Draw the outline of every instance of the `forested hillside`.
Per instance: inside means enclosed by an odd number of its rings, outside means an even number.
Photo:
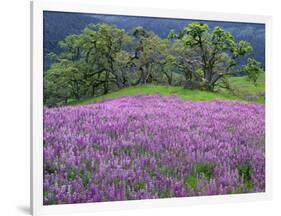
[[[89,24],[96,24],[101,22],[115,25],[119,28],[123,28],[129,33],[134,28],[138,26],[142,26],[146,29],[153,32],[163,39],[167,37],[172,28],[177,32],[179,31],[187,25],[195,20],[166,19],[143,17],[120,16],[100,15],[80,14],[72,13],[52,12],[48,12],[44,12],[44,67],[45,71],[49,67],[51,62],[47,55],[48,53],[53,52],[58,54],[61,50],[57,43],[69,34],[77,34]],[[264,60],[265,46],[264,40],[265,38],[265,30],[264,25],[260,24],[234,23],[226,22],[204,21],[199,21],[208,24],[209,28],[212,29],[217,26],[221,26],[224,30],[232,33],[236,40],[245,40],[251,43],[254,51],[253,56],[264,65],[265,59]],[[246,60],[242,58],[242,63],[246,63]]]
[[[238,40],[229,32],[218,26],[211,28],[206,24],[199,22],[190,23],[178,31],[171,29],[166,38],[162,38],[153,31],[148,30],[141,26],[137,26],[130,30],[119,28],[115,25],[100,22],[96,24],[90,24],[77,34],[68,35],[58,43],[60,53],[49,53],[48,57],[52,60],[52,64],[44,74],[44,104],[48,106],[54,106],[68,104],[69,100],[79,101],[86,98],[104,95],[117,90],[132,86],[137,86],[151,84],[157,85],[180,86],[186,89],[194,89],[214,92],[219,89],[225,89],[233,93],[237,92],[229,82],[229,78],[237,76],[246,75],[249,82],[256,86],[259,75],[263,72],[263,64],[253,57],[254,49],[249,41],[243,40]]]

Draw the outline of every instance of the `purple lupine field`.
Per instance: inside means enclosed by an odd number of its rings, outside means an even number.
[[[175,96],[132,96],[81,106],[69,106],[57,108],[44,108],[44,205],[111,201],[195,196],[261,192],[265,191],[265,105],[232,101],[217,101],[199,102],[183,101]]]

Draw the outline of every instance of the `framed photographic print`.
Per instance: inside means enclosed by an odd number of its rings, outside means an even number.
[[[271,99],[269,85],[271,77],[270,48],[270,17],[264,16],[182,11],[146,8],[125,8],[94,4],[89,1],[70,1],[47,0],[32,2],[32,71],[31,75],[32,87],[32,115],[31,202],[33,214],[79,212],[167,206],[271,199],[271,148],[270,115]]]

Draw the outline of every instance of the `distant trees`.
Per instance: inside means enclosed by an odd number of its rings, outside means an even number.
[[[105,94],[114,90],[133,85],[140,85],[150,83],[174,85],[180,85],[186,81],[193,82],[197,82],[199,87],[213,92],[218,83],[225,83],[220,81],[227,81],[227,77],[239,74],[242,70],[249,78],[255,84],[259,73],[262,71],[261,64],[253,58],[249,58],[247,65],[239,68],[239,59],[252,51],[251,45],[245,41],[236,42],[231,34],[218,27],[210,31],[206,24],[196,23],[192,23],[178,33],[171,32],[167,39],[162,39],[152,32],[147,31],[142,27],[137,27],[129,33],[112,25],[104,24],[89,25],[78,35],[69,35],[64,40],[60,41],[59,46],[64,51],[57,55],[52,53],[48,54],[53,62],[49,70],[44,73],[44,101],[45,105],[49,106],[65,104],[70,100],[80,100],[81,98]]]
[[[135,84],[145,84],[153,82],[158,80],[158,74],[160,71],[159,67],[165,55],[165,50],[167,45],[166,41],[163,40],[152,32],[148,32],[142,27],[138,27],[133,30],[134,41],[136,45],[134,48],[134,55],[131,60],[132,60],[132,64],[136,67],[139,74]]]
[[[243,70],[247,75],[249,80],[254,83],[255,86],[257,81],[257,80],[259,76],[259,74],[263,72],[263,70],[261,66],[261,63],[256,60],[253,58],[248,58],[248,62],[247,64],[243,66]]]
[[[81,37],[84,39],[83,48],[85,51],[85,63],[90,64],[90,73],[92,84],[92,89],[100,86],[98,85],[103,85],[103,93],[106,94],[110,91],[110,84],[115,84],[119,88],[125,87],[127,80],[127,75],[124,70],[127,63],[129,54],[125,51],[125,47],[131,42],[131,39],[125,31],[117,28],[113,26],[104,24],[92,25],[88,27],[82,32]]]
[[[126,67],[129,61],[129,53],[124,49],[131,41],[131,37],[123,30],[107,24],[98,24],[86,27],[80,35],[70,35],[58,44],[65,51],[58,55],[50,54],[55,61],[55,62],[46,73],[45,80],[45,84],[47,89],[45,95],[47,103],[51,105],[54,102],[53,97],[57,97],[57,101],[63,99],[58,95],[64,95],[63,100],[65,101],[71,98],[78,100],[84,95],[93,96],[101,91],[104,95],[110,91],[111,85],[115,85],[118,89],[128,85],[129,79],[129,75]],[[61,87],[56,86],[61,84]]]
[[[186,50],[189,50],[190,54],[186,61],[188,65],[185,70],[186,75],[188,74],[190,79],[194,78],[198,80],[202,83],[202,87],[208,90],[213,91],[217,82],[229,75],[235,75],[240,72],[237,68],[239,58],[244,56],[252,51],[250,43],[243,41],[236,42],[230,32],[225,32],[222,28],[218,27],[214,28],[214,30],[210,31],[208,25],[200,23],[192,23],[177,34],[172,32],[168,38],[182,40]]]

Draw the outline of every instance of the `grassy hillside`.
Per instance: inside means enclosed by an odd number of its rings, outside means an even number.
[[[231,87],[235,89],[235,95],[226,90],[222,90],[222,89],[217,92],[211,92],[196,90],[188,90],[181,87],[168,86],[150,85],[137,86],[125,88],[108,94],[78,101],[73,101],[68,104],[70,105],[83,105],[102,101],[108,99],[112,99],[124,96],[147,95],[152,95],[159,94],[165,96],[175,95],[185,100],[203,101],[212,100],[235,100],[248,101],[260,103],[264,103],[264,97],[259,94],[264,93],[265,89],[265,76],[263,73],[259,78],[256,86],[249,82],[246,77],[234,77],[230,78]]]
[[[230,78],[230,82],[232,86],[238,89],[239,89],[239,91],[250,94],[258,93],[266,91],[265,90],[265,75],[263,72],[259,77],[257,81],[257,85],[256,86],[249,82],[245,76],[239,77],[234,77]]]
[[[220,99],[221,100],[234,100],[251,101],[259,103],[264,103],[264,97],[257,95],[263,92],[265,87],[264,83],[265,77],[263,73],[259,79],[256,86],[255,86],[247,81],[246,77],[236,77],[230,78],[231,86],[236,89],[237,95],[234,95],[229,92],[225,90],[221,90],[218,92],[211,92],[196,90],[188,90],[181,87],[164,86],[150,85],[137,86],[125,88],[102,96],[86,99],[79,101],[73,101],[68,104],[75,105],[79,104],[81,105],[93,103],[101,101],[108,99],[118,98],[123,96],[146,95],[150,95],[159,94],[165,96],[171,95],[175,95],[185,100],[203,101],[210,100]]]
[[[265,94],[265,75],[263,72],[259,77],[257,81],[256,85],[254,85],[248,81],[246,76],[238,77],[233,77],[229,78],[230,83],[231,87],[234,91],[234,94],[241,99],[248,101],[251,101],[261,103],[265,103],[264,92]],[[224,94],[229,94],[228,90],[222,90],[221,88],[220,92]]]
[[[181,87],[161,86],[153,85],[145,85],[141,86],[137,86],[125,88],[102,96],[87,99],[69,103],[73,105],[78,104],[83,104],[81,105],[102,101],[106,99],[111,99],[120,97],[124,96],[147,95],[152,95],[159,94],[163,96],[175,95],[185,100],[197,100],[201,101],[218,99],[227,100],[231,100],[240,99],[237,97],[233,96],[222,93],[216,93],[197,90],[188,90],[184,89]]]

